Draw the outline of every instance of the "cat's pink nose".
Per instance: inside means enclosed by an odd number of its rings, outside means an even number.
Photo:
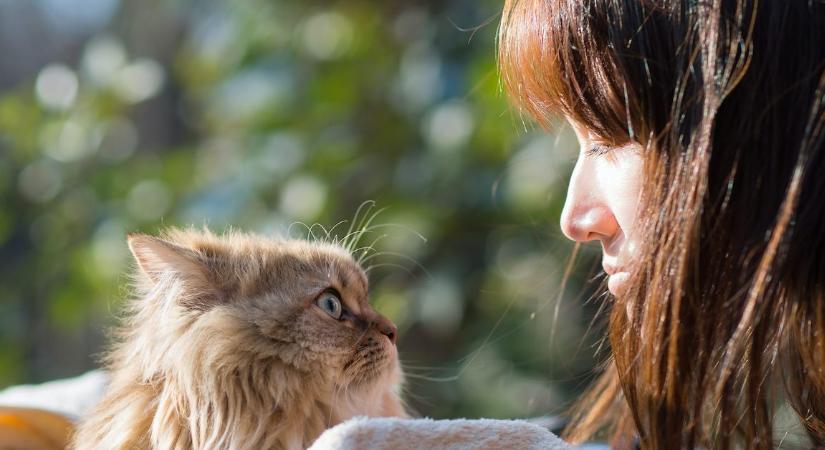
[[[397,333],[397,328],[395,324],[391,321],[385,317],[379,315],[376,319],[375,325],[379,332],[380,332],[389,338],[390,341],[394,344],[396,343]]]

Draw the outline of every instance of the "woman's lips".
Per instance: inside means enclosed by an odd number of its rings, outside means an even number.
[[[603,263],[603,268],[608,276],[608,289],[613,295],[617,296],[624,292],[629,277],[629,273],[615,266],[609,264]]]
[[[603,268],[604,270],[609,276],[614,274],[615,273],[619,272],[619,270],[614,266],[603,262]]]
[[[608,281],[608,289],[613,295],[618,296],[622,294],[625,291],[627,283],[629,279],[629,273],[625,272],[617,272],[609,276]]]

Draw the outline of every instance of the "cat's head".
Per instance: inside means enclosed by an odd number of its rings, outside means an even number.
[[[139,294],[135,326],[147,329],[145,343],[164,352],[159,358],[170,356],[166,365],[185,364],[177,358],[198,358],[197,363],[218,367],[249,364],[265,367],[268,361],[315,380],[322,379],[348,390],[381,382],[385,384],[397,382],[400,375],[396,346],[397,329],[391,321],[374,310],[368,302],[368,282],[365,273],[346,250],[332,243],[274,239],[236,232],[218,235],[204,231],[171,229],[159,237],[140,234],[131,234],[127,240],[138,265],[137,283]]]

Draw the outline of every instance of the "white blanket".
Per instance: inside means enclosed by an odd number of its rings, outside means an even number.
[[[531,450],[567,450],[572,448],[543,427],[522,421],[482,419],[471,420],[463,419],[447,420],[380,418],[367,418],[359,417],[340,424],[324,432],[308,450],[415,450],[430,449],[453,450],[503,450],[508,449]]]

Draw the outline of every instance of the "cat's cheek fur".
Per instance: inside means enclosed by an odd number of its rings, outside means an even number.
[[[403,374],[397,359],[392,366],[381,373],[380,377],[373,379],[371,383],[351,385],[346,388],[335,389],[341,394],[334,400],[334,413],[340,422],[356,416],[383,417],[408,417],[400,396],[401,386],[403,382]]]

